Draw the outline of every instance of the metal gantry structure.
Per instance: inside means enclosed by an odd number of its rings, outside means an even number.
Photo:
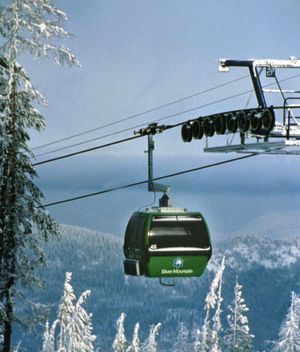
[[[221,59],[219,62],[219,72],[228,72],[231,67],[247,68],[252,82],[253,88],[258,105],[250,109],[241,109],[232,111],[228,111],[200,117],[194,120],[187,121],[182,127],[182,137],[185,142],[189,142],[193,139],[200,139],[206,136],[206,145],[204,149],[205,152],[225,153],[232,152],[248,153],[252,152],[256,153],[300,155],[300,91],[293,89],[283,89],[280,82],[277,77],[277,70],[288,69],[300,69],[300,60],[293,58],[289,60],[277,60],[269,59],[247,60],[241,60]],[[227,136],[227,140],[223,145],[209,147],[208,142],[209,138],[216,134]],[[266,94],[277,94],[280,100],[280,104],[267,104]],[[273,83],[266,85],[268,86],[275,84],[277,89],[265,89],[262,83],[263,73],[267,79],[273,79]],[[229,135],[235,134],[239,132],[240,143],[233,145],[230,141]]]

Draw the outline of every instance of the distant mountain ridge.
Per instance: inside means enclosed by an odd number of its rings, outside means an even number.
[[[300,263],[300,238],[296,237],[288,240],[275,240],[268,238],[255,235],[249,235],[245,236],[239,236],[216,242],[215,254],[210,264],[209,269],[212,270],[212,266],[215,267],[216,263],[220,262],[222,256],[226,256],[226,266],[238,271],[243,271],[251,269],[254,266],[261,266],[267,269],[272,269],[289,268],[289,267]]]
[[[295,237],[299,236],[300,221],[299,210],[279,211],[280,210],[276,211],[265,212],[253,220],[246,222],[243,226],[243,235],[248,234],[255,234],[259,236],[275,239],[283,240],[284,239],[291,239]],[[240,235],[240,230],[236,231],[233,231],[232,235],[236,237]]]
[[[175,336],[178,322],[183,320],[189,329],[191,342],[196,328],[202,326],[204,300],[215,271],[225,254],[226,266],[223,287],[223,326],[226,326],[227,307],[233,298],[233,287],[237,274],[243,287],[244,297],[249,308],[250,329],[255,336],[255,349],[263,351],[264,340],[271,340],[276,338],[280,324],[288,309],[291,289],[300,292],[300,238],[289,240],[274,240],[253,235],[235,237],[213,243],[213,255],[206,272],[201,278],[187,278],[177,279],[175,288],[160,286],[158,280],[139,277],[131,277],[123,275],[123,264],[122,241],[115,236],[68,225],[61,225],[61,241],[53,240],[47,245],[48,268],[41,272],[47,283],[46,290],[36,293],[35,300],[57,306],[62,293],[65,271],[73,272],[72,283],[77,297],[84,289],[91,289],[92,294],[87,303],[87,310],[93,313],[94,332],[98,337],[97,341],[102,351],[109,351],[114,337],[116,321],[121,312],[126,312],[126,338],[131,339],[134,323],[141,322],[142,341],[148,334],[150,324],[161,322],[162,326],[159,342],[159,351],[172,351],[172,342]],[[54,319],[57,310],[53,309],[50,319]]]

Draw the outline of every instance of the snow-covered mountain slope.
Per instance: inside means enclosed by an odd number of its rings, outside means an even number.
[[[217,242],[215,245],[215,249],[213,257],[209,267],[210,270],[214,270],[224,255],[226,258],[226,266],[238,272],[246,271],[249,270],[255,266],[260,266],[267,269],[273,269],[288,268],[300,264],[300,239],[296,237],[294,239],[286,240],[274,240],[267,238],[254,235],[249,235],[247,236],[240,236]]]
[[[97,341],[102,351],[109,351],[114,337],[116,321],[121,312],[126,312],[126,333],[129,340],[136,322],[141,323],[141,340],[146,338],[151,324],[162,322],[159,351],[171,351],[170,347],[179,321],[184,321],[190,331],[190,339],[193,340],[193,331],[203,323],[203,312],[204,300],[215,271],[225,254],[226,264],[223,287],[223,324],[226,329],[226,310],[232,299],[236,274],[243,287],[243,291],[246,302],[250,309],[249,314],[250,328],[256,337],[255,342],[256,350],[262,350],[264,340],[275,339],[281,322],[288,308],[291,290],[300,291],[300,240],[274,240],[253,235],[231,238],[213,243],[213,254],[208,269],[202,277],[177,279],[175,287],[165,287],[160,285],[158,280],[146,278],[125,276],[123,272],[122,254],[122,241],[112,235],[66,225],[61,225],[61,240],[51,240],[45,249],[48,255],[48,268],[41,273],[46,280],[46,290],[36,293],[32,299],[57,307],[62,293],[65,272],[70,270],[73,274],[72,283],[77,296],[86,289],[91,289],[92,294],[87,303],[87,310],[93,313],[94,332],[98,337]],[[54,319],[57,310],[53,307],[50,320]]]

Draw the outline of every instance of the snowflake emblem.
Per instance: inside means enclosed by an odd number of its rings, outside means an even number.
[[[182,267],[183,267],[184,263],[184,262],[183,258],[178,257],[174,259],[173,260],[173,268],[178,269]]]

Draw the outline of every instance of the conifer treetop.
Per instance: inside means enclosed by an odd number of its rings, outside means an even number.
[[[23,52],[30,52],[35,59],[45,57],[52,59],[56,63],[62,65],[76,66],[80,65],[78,60],[74,54],[66,47],[60,44],[60,42],[70,37],[70,33],[63,28],[63,24],[67,19],[65,12],[55,6],[53,0],[13,0],[9,6],[1,9],[0,32],[6,41],[0,48],[2,52],[11,54],[10,59],[14,58],[19,54]]]
[[[293,290],[291,293],[291,303],[287,315],[280,328],[278,340],[274,344],[272,352],[300,352],[300,298]]]
[[[230,352],[237,352],[241,350],[248,352],[253,351],[252,342],[254,338],[254,335],[250,333],[247,315],[246,315],[249,310],[242,295],[242,286],[239,282],[238,277],[236,277],[236,282],[234,288],[234,298],[232,304],[228,306],[229,313],[227,316],[228,326],[227,333],[225,337],[225,342],[227,347]]]

